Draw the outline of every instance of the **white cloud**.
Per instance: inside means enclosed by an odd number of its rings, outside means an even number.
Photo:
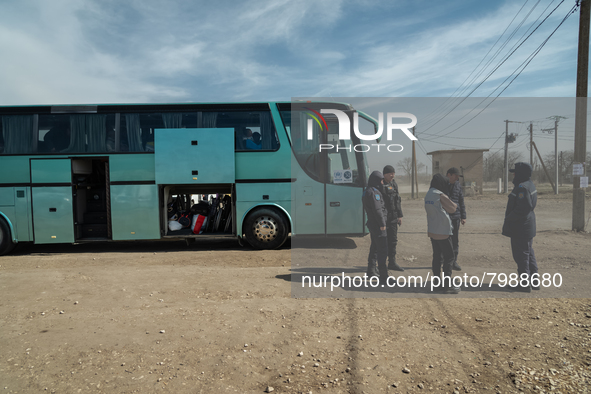
[[[407,9],[417,9],[416,3],[336,0],[316,2],[308,1],[234,1],[205,2],[135,0],[123,3],[116,1],[24,0],[4,6],[0,19],[0,50],[6,60],[0,64],[0,104],[245,100],[288,99],[292,96],[324,95],[341,96],[409,96],[450,93],[461,84],[519,8],[511,3],[477,19],[448,18],[441,16],[452,6],[476,7],[472,2],[459,1],[409,14]],[[562,72],[573,67],[572,55],[576,45],[571,26],[562,28],[506,94],[520,93],[561,95],[568,90],[555,81],[571,82]],[[521,60],[515,57],[502,68],[504,75],[513,70]],[[482,87],[491,90],[503,80],[496,76]],[[547,76],[548,80],[536,80],[536,86],[525,86],[536,76]],[[532,46],[523,48],[520,59],[533,50]]]

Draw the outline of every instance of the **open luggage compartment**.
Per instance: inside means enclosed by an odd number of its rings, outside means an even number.
[[[232,236],[236,235],[235,198],[235,190],[232,184],[218,184],[216,185],[172,185],[162,186],[161,193],[162,198],[161,213],[161,227],[164,238],[199,238],[211,236]]]

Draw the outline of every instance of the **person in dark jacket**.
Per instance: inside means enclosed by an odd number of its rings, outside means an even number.
[[[461,271],[461,268],[457,262],[457,259],[459,251],[459,232],[460,224],[465,226],[466,220],[466,212],[462,187],[459,181],[460,175],[458,168],[453,167],[448,170],[446,175],[449,181],[449,190],[448,195],[451,200],[452,201],[457,204],[457,210],[449,215],[453,226],[453,233],[451,238],[454,252],[454,261],[452,265],[453,270]]]
[[[388,252],[388,270],[404,271],[404,269],[397,264],[396,259],[397,235],[398,226],[400,226],[402,222],[401,198],[398,191],[398,186],[394,179],[395,175],[395,171],[394,167],[390,165],[386,165],[383,170],[384,182],[384,191],[383,195],[385,199],[387,214],[386,230],[387,234]]]
[[[502,234],[511,238],[511,245],[513,257],[517,265],[519,275],[526,274],[531,284],[531,275],[538,273],[538,267],[533,248],[533,239],[536,234],[536,219],[534,211],[537,203],[537,191],[535,186],[531,180],[532,168],[529,163],[519,162],[515,164],[515,168],[508,170],[514,174],[513,182],[514,186],[512,191],[509,195],[505,214],[505,218],[502,230]],[[519,289],[523,291],[530,292],[532,288],[539,291],[539,286],[520,286]]]
[[[373,171],[369,177],[368,184],[363,193],[362,200],[368,219],[366,224],[370,232],[371,242],[368,258],[368,269],[367,274],[369,277],[378,276],[383,285],[388,278],[388,270],[386,264],[388,250],[387,245],[386,227],[387,213],[384,200],[382,193],[384,175],[378,171]]]

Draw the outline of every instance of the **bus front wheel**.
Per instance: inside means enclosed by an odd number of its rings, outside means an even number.
[[[15,245],[12,241],[10,230],[6,222],[0,218],[0,255],[5,255],[9,253],[14,249]]]
[[[276,210],[271,208],[258,208],[249,213],[246,218],[244,227],[247,242],[255,249],[276,249],[282,246],[286,240],[288,235],[288,226],[287,221],[284,215]]]

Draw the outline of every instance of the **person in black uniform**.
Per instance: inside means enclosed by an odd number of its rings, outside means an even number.
[[[380,281],[383,285],[388,277],[388,270],[386,264],[388,250],[387,242],[386,227],[387,213],[383,196],[381,191],[383,188],[383,181],[384,177],[382,173],[378,171],[373,171],[369,177],[368,184],[363,193],[362,200],[368,219],[366,224],[370,232],[371,242],[368,258],[368,267],[367,276],[371,277],[376,276],[380,277]]]
[[[397,235],[398,226],[400,226],[402,222],[401,199],[398,190],[398,186],[394,179],[395,175],[395,170],[393,166],[387,165],[383,168],[384,184],[384,196],[387,212],[387,219],[386,226],[388,249],[388,270],[404,271],[404,269],[397,264],[396,259]]]
[[[448,170],[446,175],[449,181],[449,192],[447,193],[452,202],[457,203],[457,208],[455,212],[449,215],[453,226],[452,242],[454,253],[454,261],[452,265],[453,270],[461,271],[461,268],[457,262],[457,259],[459,251],[459,232],[460,224],[465,226],[466,220],[466,212],[462,187],[459,181],[460,175],[461,177],[459,170],[455,167],[453,167]]]
[[[514,175],[513,183],[514,187],[512,191],[509,195],[505,214],[505,218],[502,230],[502,234],[511,238],[511,245],[513,257],[517,265],[519,275],[526,274],[530,279],[530,284],[532,275],[538,273],[538,268],[537,263],[532,245],[536,232],[536,219],[534,211],[537,203],[537,191],[535,186],[531,180],[532,168],[530,164],[522,162],[515,163],[515,168],[510,170]],[[518,289],[529,293],[531,289],[539,290],[539,286],[518,286]]]

